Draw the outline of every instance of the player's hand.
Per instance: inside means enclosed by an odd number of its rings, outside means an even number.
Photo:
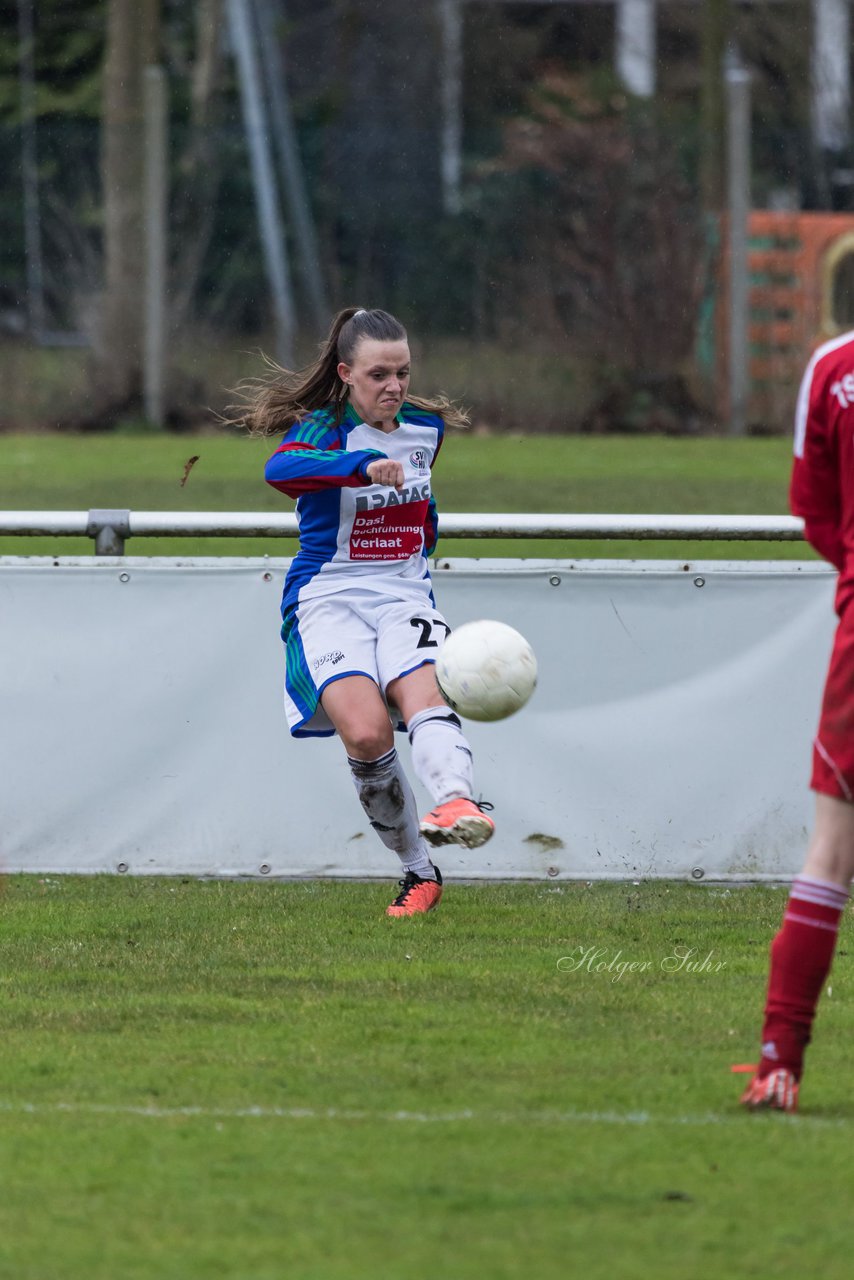
[[[397,490],[402,489],[404,484],[404,473],[402,464],[396,460],[386,459],[377,459],[368,464],[366,469],[367,475],[372,483],[393,487]]]

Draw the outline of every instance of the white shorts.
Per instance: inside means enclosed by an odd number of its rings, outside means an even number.
[[[364,675],[373,680],[384,695],[389,683],[427,663],[434,663],[440,646],[451,629],[426,596],[406,600],[355,587],[301,601],[282,627],[286,653],[285,707],[292,736],[329,736],[335,732],[318,699],[329,682],[353,675]]]

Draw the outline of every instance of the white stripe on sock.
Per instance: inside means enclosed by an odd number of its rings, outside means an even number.
[[[784,918],[785,920],[802,924],[836,933],[838,932],[838,925],[808,917],[800,915],[787,909]]]

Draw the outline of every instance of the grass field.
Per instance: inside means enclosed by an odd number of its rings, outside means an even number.
[[[440,512],[609,512],[747,514],[786,513],[791,447],[787,438],[761,439],[475,435],[450,436],[433,477]],[[126,507],[141,510],[288,510],[294,505],[263,483],[263,461],[272,449],[271,443],[226,435],[180,436],[155,434],[87,437],[63,435],[0,435],[0,509],[87,510],[92,507]],[[812,558],[804,543],[457,540],[443,540],[439,548],[444,556],[509,556],[640,558]],[[148,539],[127,545],[130,554],[292,554],[295,546],[287,540],[199,539]],[[93,548],[87,539],[0,538],[0,554],[88,554]],[[188,457],[199,456],[184,487],[180,483]]]
[[[0,943],[3,1052],[0,1090],[5,1174],[0,1202],[0,1275],[11,1280],[296,1280],[584,1278],[848,1277],[853,1236],[848,1202],[854,1121],[848,1049],[854,1029],[851,958],[843,944],[822,1009],[799,1117],[742,1115],[735,1102],[744,1078],[729,1074],[730,1063],[754,1056],[768,945],[780,917],[784,893],[772,888],[719,889],[670,884],[452,886],[436,914],[407,922],[383,917],[390,886],[331,883],[259,883],[16,877],[7,881]],[[678,963],[693,948],[695,971]],[[646,966],[619,975],[620,962]]]
[[[820,1014],[799,1117],[746,1116],[735,1103],[743,1082],[728,1067],[755,1057],[768,947],[783,910],[782,890],[657,883],[451,885],[439,911],[424,919],[391,922],[383,914],[392,885],[12,876],[0,901],[0,1117],[3,1129],[0,1280],[564,1280],[703,1280],[850,1275],[853,1238],[848,1202],[854,1118],[848,1056],[854,1022],[852,961],[845,933]],[[449,440],[436,475],[436,495],[446,511],[785,512],[790,443],[784,440],[544,438],[473,435]],[[0,508],[282,509],[281,499],[260,480],[268,445],[221,436],[123,435],[115,438],[0,435]],[[443,555],[808,558],[803,544],[460,543],[442,545]],[[289,554],[290,544],[181,540],[129,543],[131,554]],[[91,553],[91,542],[6,538],[4,554]],[[181,489],[184,462],[196,453],[200,459]]]

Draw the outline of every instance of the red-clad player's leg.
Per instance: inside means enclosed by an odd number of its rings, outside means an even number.
[[[771,961],[763,1027],[761,1058],[756,1077],[746,1090],[741,1102],[752,1109],[762,1107],[793,1111],[797,1105],[797,1085],[803,1070],[804,1053],[810,1040],[818,1002],[832,963],[840,923],[854,872],[854,626],[843,618],[838,629],[826,683],[819,729],[814,746],[811,786],[817,792],[815,825],[803,870],[794,880],[781,927],[771,946]],[[764,1088],[764,1084],[786,1084],[787,1088]]]
[[[769,982],[762,1033],[762,1048],[758,1074],[761,1078],[782,1066],[799,1080],[802,1072],[804,1052],[810,1040],[818,1001],[832,963],[839,924],[848,895],[847,891],[823,877],[800,875],[794,880],[781,927],[772,943]],[[842,804],[820,796],[817,804]],[[845,817],[854,821],[854,808],[846,806],[850,811]]]

